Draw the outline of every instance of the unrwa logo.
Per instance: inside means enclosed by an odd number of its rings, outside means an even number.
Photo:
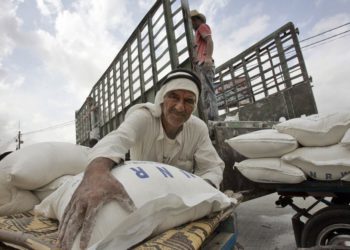
[[[333,180],[333,174],[331,173],[325,173],[324,178],[326,180]],[[317,179],[318,175],[317,177],[317,172],[311,171],[309,172],[309,176],[315,179]],[[340,178],[342,178],[346,175],[350,173],[350,171],[345,171],[347,172],[340,172]]]
[[[150,173],[142,167],[130,167],[129,169],[133,171],[136,175],[137,177],[141,179],[150,178]],[[163,177],[168,178],[174,178],[174,176],[171,172],[170,170],[163,166],[155,166],[156,169],[161,173]],[[181,169],[173,167],[175,168],[172,169],[178,171],[181,173],[186,177],[190,179],[191,178],[195,178],[197,177],[193,174]]]

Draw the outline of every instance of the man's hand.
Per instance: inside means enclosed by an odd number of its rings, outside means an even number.
[[[82,181],[74,193],[66,208],[60,223],[58,241],[58,247],[69,250],[73,245],[75,238],[81,228],[80,249],[86,249],[88,245],[93,229],[98,209],[108,202],[116,199],[125,209],[131,212],[135,210],[135,206],[123,186],[110,172],[111,168],[115,163],[109,159],[105,158],[97,158],[88,166]]]

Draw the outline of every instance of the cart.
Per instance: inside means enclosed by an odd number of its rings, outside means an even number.
[[[292,222],[296,243],[298,248],[307,249],[350,249],[350,182],[338,181],[325,182],[325,181],[308,180],[302,183],[294,185],[288,184],[277,185],[276,190],[280,198],[276,201],[276,205],[283,207],[290,206],[297,212],[292,218]],[[315,200],[313,204],[305,208],[298,207],[292,200],[296,197],[311,197]],[[310,212],[318,205],[323,207],[314,212]]]
[[[129,249],[140,250],[160,249],[171,250],[188,250],[193,249],[216,250],[229,250],[238,249],[236,243],[237,239],[236,216],[234,210],[241,200],[241,196],[236,196],[237,203],[233,203],[230,207],[220,212],[205,218],[168,230],[157,236],[148,239]],[[58,221],[39,216],[35,216],[32,211],[14,215],[0,217],[0,250],[28,249],[37,250],[59,250],[55,247],[58,234]]]

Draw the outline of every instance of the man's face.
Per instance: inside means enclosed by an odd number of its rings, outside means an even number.
[[[191,19],[193,28],[195,30],[197,30],[201,23],[201,20],[200,19],[196,17],[192,17]]]
[[[94,101],[93,98],[87,98],[87,104],[88,106],[92,106]]]
[[[184,90],[174,90],[167,93],[164,98],[164,101],[162,105],[162,119],[163,125],[165,129],[169,128],[176,129],[180,128],[190,117],[194,109],[196,101],[196,97],[194,93],[190,91]]]

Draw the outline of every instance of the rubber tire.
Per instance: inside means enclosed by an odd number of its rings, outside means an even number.
[[[316,245],[316,241],[319,234],[324,228],[333,224],[341,223],[350,225],[350,206],[331,206],[320,210],[311,217],[306,223],[302,233],[301,240],[301,247],[307,248],[308,247],[312,247]]]

